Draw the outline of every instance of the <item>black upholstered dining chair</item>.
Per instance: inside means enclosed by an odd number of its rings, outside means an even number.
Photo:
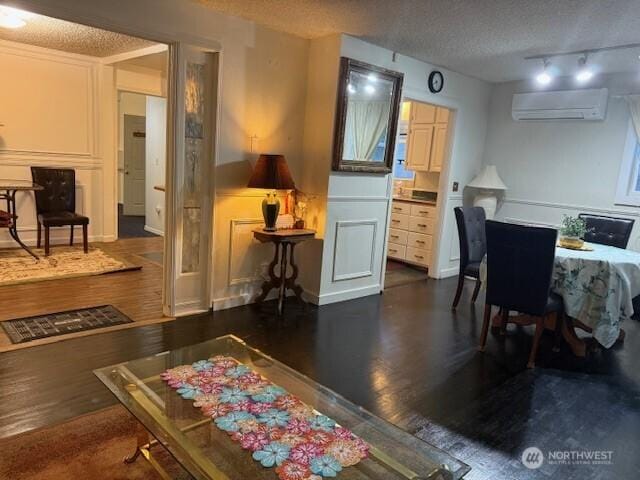
[[[73,245],[74,226],[81,225],[83,230],[83,240],[84,252],[88,253],[88,236],[87,231],[90,218],[75,213],[76,203],[75,191],[76,187],[75,178],[75,171],[72,169],[31,167],[33,181],[44,188],[35,192],[37,219],[37,247],[40,248],[42,226],[45,230],[45,255],[49,255],[50,249],[50,227],[70,226],[70,245]]]
[[[476,279],[476,283],[472,297],[472,302],[475,302],[481,285],[479,270],[480,264],[486,252],[485,222],[486,218],[484,209],[481,207],[456,207],[454,209],[458,232],[460,247],[460,268],[458,278],[458,283],[452,307],[452,310],[456,308],[460,299],[464,285],[465,277],[470,277]]]
[[[612,246],[624,249],[626,249],[631,233],[635,220],[629,219],[587,214],[581,213],[578,217],[585,220],[587,231],[585,235],[584,240],[588,242]]]
[[[492,306],[500,307],[502,329],[506,328],[507,322],[523,325],[535,324],[536,328],[527,366],[534,368],[540,338],[545,328],[559,332],[563,308],[562,298],[550,291],[554,262],[557,232],[555,229],[525,226],[494,221],[486,221],[487,256],[486,302],[479,350],[484,351],[491,315]],[[509,311],[520,312],[517,317],[509,317]]]

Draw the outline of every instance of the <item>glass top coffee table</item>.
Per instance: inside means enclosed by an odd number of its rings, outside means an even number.
[[[152,455],[152,446],[162,444],[187,472],[196,479],[263,480],[278,480],[274,468],[265,468],[252,458],[252,454],[235,442],[198,408],[194,407],[193,400],[182,398],[160,375],[168,369],[219,356],[230,357],[284,389],[318,412],[334,420],[341,427],[347,428],[369,445],[369,456],[355,465],[345,467],[335,478],[347,480],[393,480],[410,479],[457,480],[469,471],[469,467],[446,453],[407,433],[350,402],[334,392],[248,345],[234,335],[228,335],[213,340],[148,357],[96,370],[95,374],[142,425],[136,453],[124,461],[134,461],[141,453],[166,479],[170,477]]]

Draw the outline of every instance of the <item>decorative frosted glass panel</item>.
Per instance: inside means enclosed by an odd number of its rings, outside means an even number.
[[[205,153],[204,123],[205,115],[205,65],[188,62],[186,70],[185,97],[185,154],[183,196],[184,200],[183,209],[182,252],[182,273],[194,272],[199,271],[201,227],[201,187],[200,182]]]

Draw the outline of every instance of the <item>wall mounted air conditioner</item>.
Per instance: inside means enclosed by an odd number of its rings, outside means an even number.
[[[539,92],[514,94],[512,102],[512,116],[515,121],[543,120],[601,120],[605,119],[608,97],[608,91],[605,87],[601,89],[593,89],[558,91]]]

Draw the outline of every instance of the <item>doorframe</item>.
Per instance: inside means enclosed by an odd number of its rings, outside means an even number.
[[[111,172],[105,171],[105,175],[114,175],[115,195],[115,202],[113,213],[115,217],[114,234],[115,240],[119,239],[118,212],[118,184],[119,180],[118,169],[118,156],[119,139],[120,93],[130,93],[161,98],[166,98],[168,103],[168,98],[142,89],[129,88],[123,89],[118,88],[115,77],[114,79],[113,85],[114,99],[116,106],[114,110],[114,130],[116,133],[114,141],[115,145],[116,159],[114,167]],[[169,72],[167,68],[167,81],[169,76]],[[169,121],[169,117],[167,113],[167,122]],[[169,50],[166,51],[168,58]],[[108,208],[105,205],[105,210]],[[165,206],[165,213],[166,211],[166,204]]]
[[[164,31],[154,29],[148,22],[138,26],[126,25],[92,12],[81,13],[68,7],[58,5],[54,7],[40,4],[38,0],[15,0],[11,6],[35,13],[66,21],[145,39],[153,42],[162,43],[168,46],[167,93],[167,154],[165,176],[165,239],[163,251],[163,284],[162,293],[163,313],[168,316],[177,316],[195,312],[189,311],[179,312],[175,304],[175,287],[173,280],[175,273],[175,251],[169,251],[171,242],[167,242],[166,238],[173,238],[178,233],[173,222],[175,218],[175,209],[177,201],[174,182],[176,155],[176,143],[175,139],[177,116],[176,106],[177,100],[177,82],[179,74],[177,54],[180,44],[186,44],[218,53],[217,67],[216,112],[217,120],[213,134],[213,151],[214,161],[210,164],[209,193],[211,200],[210,246],[208,255],[207,286],[203,303],[211,310],[212,302],[213,255],[216,240],[214,236],[215,222],[215,166],[220,153],[219,140],[221,112],[223,48],[219,41],[188,33],[170,34]],[[117,199],[117,181],[113,187],[113,197]],[[114,166],[117,179],[117,160]]]
[[[436,210],[436,221],[435,228],[437,233],[434,237],[434,242],[432,252],[432,264],[428,267],[429,278],[440,278],[440,250],[443,245],[445,218],[449,200],[448,195],[452,169],[453,151],[457,126],[458,114],[460,106],[456,100],[446,96],[436,96],[424,91],[412,88],[403,88],[401,102],[415,102],[444,107],[450,110],[450,117],[449,124],[453,127],[449,134],[446,149],[446,161],[444,167],[441,171],[438,186],[438,200]],[[390,175],[389,186],[389,198],[387,212],[387,220],[385,232],[383,261],[380,281],[384,292],[387,258],[386,254],[393,198],[393,170]]]
[[[203,289],[204,296],[199,303],[207,308],[201,308],[191,304],[176,304],[176,285],[175,278],[178,273],[177,268],[181,263],[178,258],[181,252],[175,251],[172,241],[164,241],[164,270],[163,307],[167,316],[182,316],[212,309],[212,283],[214,263],[215,239],[215,199],[216,195],[215,170],[219,154],[220,121],[221,115],[221,92],[222,52],[209,47],[182,42],[192,47],[199,48],[217,54],[212,79],[217,83],[212,91],[217,103],[211,114],[214,120],[211,143],[213,161],[208,162],[208,188],[205,194],[210,203],[204,213],[210,212],[210,225],[208,236],[210,240],[207,255],[203,260],[207,266]],[[178,100],[180,73],[179,42],[169,46],[169,60],[167,94],[167,115],[171,120],[167,128],[167,156],[166,175],[167,181],[165,186],[166,212],[165,223],[171,225],[171,235],[164,238],[178,240],[175,244],[180,244],[176,227],[176,219],[179,215],[179,197],[176,193],[176,158],[183,153],[177,150],[184,144],[177,141],[177,134],[181,129],[177,126],[179,101]]]

